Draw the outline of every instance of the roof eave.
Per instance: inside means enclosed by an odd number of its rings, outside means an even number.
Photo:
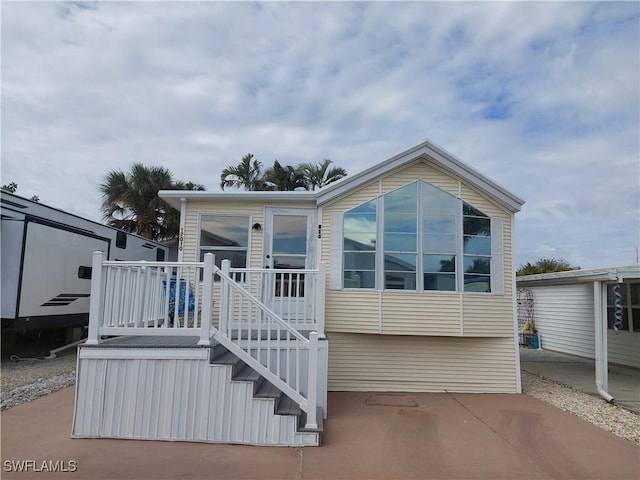
[[[219,192],[197,191],[175,190],[160,190],[157,195],[179,211],[181,202],[183,199],[188,202],[193,201],[208,201],[227,202],[231,201],[256,202],[270,201],[282,203],[295,203],[303,201],[311,202],[315,202],[317,196],[316,192],[310,191],[233,191]]]
[[[531,286],[554,285],[587,282],[602,281],[609,282],[627,279],[635,279],[640,278],[640,264],[631,266],[603,268],[584,270],[576,270],[561,272],[557,272],[542,274],[536,274],[516,277],[516,283],[520,286]]]

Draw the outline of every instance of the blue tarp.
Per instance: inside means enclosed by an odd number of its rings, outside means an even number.
[[[170,279],[169,296],[169,316],[172,317],[175,315],[176,294],[176,279]],[[180,279],[179,294],[179,301],[178,312],[180,315],[184,314],[185,308],[185,294],[187,286],[187,283],[185,279]],[[193,293],[193,289],[190,285],[188,296],[188,312],[194,312],[195,306],[195,302]],[[163,281],[163,286],[166,290],[166,281]]]

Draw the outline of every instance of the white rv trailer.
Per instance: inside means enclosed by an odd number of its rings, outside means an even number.
[[[100,250],[107,253],[108,260],[164,261],[169,249],[161,244],[66,212],[1,190],[1,228],[0,232],[1,260],[1,309],[3,330],[15,330],[80,327],[87,325],[88,321],[92,252]]]

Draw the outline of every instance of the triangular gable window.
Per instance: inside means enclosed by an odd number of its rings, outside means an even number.
[[[342,288],[358,288],[383,290],[491,292],[491,256],[492,252],[491,219],[477,208],[434,186],[422,181],[416,181],[367,202],[344,213],[342,220]]]

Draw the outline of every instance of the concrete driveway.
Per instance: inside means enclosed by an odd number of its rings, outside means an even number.
[[[472,394],[409,394],[329,393],[329,419],[325,424],[325,446],[299,449],[168,442],[70,438],[74,390],[69,388],[2,413],[2,478],[153,479],[268,479],[551,479],[640,479],[640,448],[563,411],[526,395]],[[20,460],[33,460],[40,469],[43,460],[68,467],[73,459],[76,471],[56,474],[12,471]]]

